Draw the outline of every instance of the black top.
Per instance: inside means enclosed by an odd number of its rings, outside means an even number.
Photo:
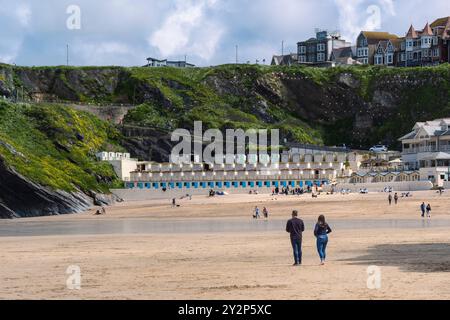
[[[326,223],[323,225],[317,223],[315,227],[314,234],[317,237],[322,235],[326,235],[332,232],[332,231],[328,224]]]
[[[304,224],[302,220],[298,218],[292,218],[292,219],[288,221],[286,227],[286,231],[289,233],[292,240],[301,240],[302,238],[302,233],[305,229]]]

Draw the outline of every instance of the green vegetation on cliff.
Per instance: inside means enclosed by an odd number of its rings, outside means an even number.
[[[87,113],[76,111],[70,108],[56,105],[38,104],[33,105],[25,104],[13,104],[0,102],[0,156],[7,164],[21,174],[34,182],[57,190],[72,191],[79,189],[85,191],[108,192],[109,188],[120,184],[110,164],[96,161],[95,156],[96,151],[109,149],[120,150],[118,143],[120,136],[119,132],[110,125]]]
[[[202,121],[205,128],[256,128],[281,128],[282,137],[292,141],[332,145],[345,143],[356,148],[365,148],[375,143],[385,143],[393,147],[398,147],[397,138],[408,132],[415,122],[450,116],[450,66],[446,64],[437,67],[391,68],[368,66],[355,66],[331,68],[314,68],[302,66],[280,67],[253,65],[226,65],[214,67],[181,69],[177,68],[71,67],[41,67],[31,68],[0,65],[0,94],[12,96],[15,89],[24,87],[25,95],[31,98],[37,91],[46,98],[86,103],[109,104],[132,104],[140,106],[125,117],[125,125],[159,128],[168,131],[178,128],[192,129],[194,121]]]

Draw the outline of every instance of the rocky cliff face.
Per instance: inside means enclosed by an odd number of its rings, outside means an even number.
[[[0,184],[0,218],[8,218],[27,217],[62,214],[73,213],[77,213],[85,210],[92,206],[93,200],[81,192],[74,192],[70,193],[62,191],[56,191],[46,188],[27,179],[13,169],[7,167],[4,162],[0,158],[0,176],[2,181]]]
[[[409,129],[415,121],[449,115],[450,66],[444,65],[436,68],[416,68],[392,69],[368,67],[321,69],[298,67],[225,66],[189,70],[165,68],[121,68],[117,67],[93,68],[29,68],[0,66],[0,94],[11,97],[23,94],[28,99],[58,99],[89,103],[124,103],[136,105],[144,103],[152,107],[152,111],[137,117],[125,117],[125,124],[163,130],[157,135],[166,134],[177,127],[192,128],[194,120],[202,120],[206,127],[217,127],[223,129],[233,127],[280,128],[285,139],[330,145],[344,143],[356,147],[368,147],[375,143],[385,143],[394,147],[398,145],[396,139]],[[135,152],[142,154],[141,145]],[[143,153],[152,153],[150,148]],[[147,139],[146,144],[154,144]]]

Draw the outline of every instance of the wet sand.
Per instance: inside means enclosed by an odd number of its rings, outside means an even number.
[[[5,221],[0,221],[0,234],[2,245],[0,256],[0,298],[24,299],[421,299],[450,299],[450,237],[448,232],[450,219],[450,195],[439,196],[433,192],[416,192],[412,198],[400,199],[399,205],[388,206],[386,194],[320,196],[319,199],[278,196],[276,201],[267,195],[232,195],[221,198],[194,197],[192,201],[180,200],[181,208],[171,208],[170,201],[123,203],[108,209],[106,216],[93,216],[92,212],[76,215]],[[293,208],[298,209],[307,223],[307,230],[304,235],[304,266],[294,268],[288,234],[283,230],[285,222]],[[312,229],[315,218],[321,213],[325,214],[334,230],[330,237],[327,265],[319,266]],[[66,286],[68,265],[78,265],[81,269],[81,290],[69,290]],[[381,268],[381,289],[367,289],[367,266],[375,265]],[[268,207],[272,215],[269,222],[251,220],[251,211],[255,205]],[[419,204],[426,200],[433,206],[433,219],[429,221],[420,219]]]

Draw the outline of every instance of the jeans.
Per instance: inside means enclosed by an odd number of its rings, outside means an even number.
[[[291,239],[292,246],[293,248],[293,252],[295,263],[296,264],[301,264],[302,262],[302,240],[300,239]]]
[[[321,261],[325,261],[326,257],[326,249],[328,242],[328,236],[326,235],[319,235],[317,238],[317,248],[319,256],[321,260]]]

